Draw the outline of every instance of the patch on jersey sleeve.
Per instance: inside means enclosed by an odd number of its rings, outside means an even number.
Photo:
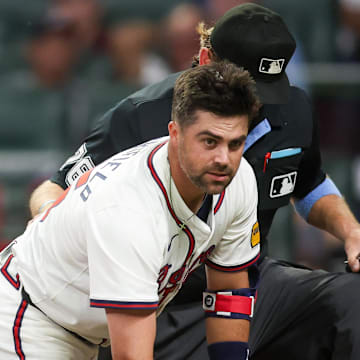
[[[254,247],[260,243],[260,236],[259,223],[257,222],[253,225],[252,229],[251,238],[251,246]]]
[[[60,171],[62,171],[66,166],[74,164],[84,157],[87,152],[87,150],[86,143],[83,143],[80,147],[74,154],[75,155],[70,156],[60,168]]]
[[[68,186],[69,186],[76,180],[89,170],[95,167],[95,166],[90,156],[86,156],[75,164],[68,172],[66,175],[65,181]]]

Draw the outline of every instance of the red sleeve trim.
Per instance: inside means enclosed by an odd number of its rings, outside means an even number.
[[[222,271],[225,272],[233,272],[240,271],[252,265],[259,259],[260,255],[260,253],[258,253],[256,257],[249,261],[241,265],[231,266],[222,266],[215,263],[208,259],[206,261],[206,265],[216,270]]]
[[[116,301],[102,300],[90,299],[90,305],[91,307],[102,308],[108,308],[129,309],[156,309],[158,305],[158,302],[126,302]]]

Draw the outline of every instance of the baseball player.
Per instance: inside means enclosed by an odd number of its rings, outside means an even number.
[[[322,169],[317,122],[313,117],[309,99],[302,89],[289,85],[285,70],[295,48],[295,42],[284,22],[279,15],[270,10],[255,4],[244,3],[232,9],[216,22],[214,28],[200,27],[201,47],[196,62],[199,66],[225,58],[249,70],[256,81],[257,90],[262,104],[259,115],[251,124],[243,155],[251,164],[257,179],[259,195],[258,213],[261,241],[261,256],[259,260],[259,269],[262,280],[259,285],[256,309],[251,325],[249,342],[251,353],[250,358],[257,360],[268,359],[316,360],[330,357],[336,360],[356,360],[360,358],[360,308],[357,303],[360,298],[360,278],[358,274],[330,273],[320,270],[313,271],[300,266],[273,259],[268,256],[268,235],[274,217],[278,209],[292,203],[307,222],[329,232],[343,241],[351,269],[355,272],[359,271],[358,255],[360,251],[360,227],[334,183]],[[47,206],[85,171],[118,151],[150,139],[166,134],[168,120],[171,116],[173,85],[179,74],[173,74],[163,81],[141,90],[124,99],[101,119],[75,155],[68,159],[56,174],[33,193],[30,206],[34,215],[42,208]],[[201,266],[186,283],[158,319],[155,357],[159,360],[191,360],[208,359],[205,337],[204,317],[199,300],[205,287],[204,272]]]
[[[172,120],[169,124],[169,136],[153,140],[115,155],[83,175],[47,210],[41,213],[1,255],[0,300],[0,359],[96,359],[98,346],[111,342],[113,359],[152,359],[156,325],[155,318],[176,294],[193,271],[203,263],[207,265],[207,289],[204,293],[204,308],[208,317],[207,330],[210,358],[215,359],[247,359],[249,322],[253,312],[257,278],[255,270],[247,270],[259,257],[259,241],[257,217],[257,187],[253,170],[246,160],[240,162],[250,122],[259,106],[253,81],[247,72],[230,63],[226,62],[194,68],[183,73],[177,80],[174,91]]]

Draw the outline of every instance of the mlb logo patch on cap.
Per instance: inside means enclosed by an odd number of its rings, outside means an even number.
[[[287,195],[293,192],[294,190],[296,181],[297,173],[296,171],[290,173],[282,175],[276,176],[273,178],[271,183],[270,194],[269,193],[270,198],[275,198]]]
[[[260,62],[259,68],[259,72],[266,74],[273,75],[280,74],[282,71],[285,61],[285,59],[276,59],[262,58]]]
[[[256,83],[258,95],[262,104],[284,104],[288,102],[290,97],[290,85],[285,70],[296,48],[296,43],[287,26],[279,14],[258,4],[252,3],[242,3],[227,11],[216,23],[210,35],[210,44],[212,49],[219,59],[225,59],[230,61],[250,72]]]

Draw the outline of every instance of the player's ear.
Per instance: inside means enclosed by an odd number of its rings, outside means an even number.
[[[168,130],[170,138],[175,140],[177,138],[178,132],[178,124],[174,121],[170,121],[168,125]]]
[[[210,53],[210,49],[206,48],[207,47],[202,47],[199,52],[199,65],[206,65],[210,63],[211,62]]]

